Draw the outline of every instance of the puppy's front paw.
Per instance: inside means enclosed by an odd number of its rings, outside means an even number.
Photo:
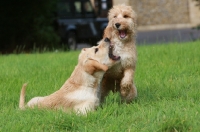
[[[125,83],[121,85],[121,87],[120,91],[122,96],[125,97],[129,94],[130,90],[132,87],[132,83]]]
[[[133,99],[137,97],[137,90],[134,84],[130,83],[132,84],[126,85],[125,86],[127,87],[121,87],[120,92],[121,92],[121,96],[122,100],[126,102],[126,103],[130,103]]]

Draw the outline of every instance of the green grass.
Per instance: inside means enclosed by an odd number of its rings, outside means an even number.
[[[23,83],[28,82],[26,94],[26,101],[30,100],[32,97],[40,95],[43,96],[48,95],[61,87],[61,86],[70,75],[77,63],[79,51],[74,52],[58,53],[31,54],[9,55],[4,55],[0,56],[0,131],[4,132],[33,131],[31,132],[42,131],[71,131],[112,132],[137,131],[152,132],[161,131],[176,132],[174,131],[196,132],[200,131],[200,41],[199,41],[180,44],[176,43],[161,45],[139,46],[137,47],[138,53],[138,60],[135,77],[135,81],[138,91],[138,97],[132,104],[121,104],[119,95],[111,93],[104,104],[96,111],[90,113],[86,116],[78,116],[75,114],[67,114],[61,111],[29,109],[23,111],[19,110],[18,106],[20,89]]]

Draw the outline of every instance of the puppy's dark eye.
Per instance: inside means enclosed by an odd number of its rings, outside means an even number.
[[[95,55],[98,51],[98,48],[95,48]]]
[[[110,42],[110,39],[106,38],[103,40],[106,42]]]
[[[124,18],[128,18],[128,15],[124,15]]]
[[[116,18],[116,16],[113,17]]]

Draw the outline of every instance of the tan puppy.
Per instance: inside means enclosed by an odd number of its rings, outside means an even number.
[[[100,45],[90,48],[83,48],[79,56],[78,63],[70,77],[59,90],[48,96],[42,97],[35,97],[30,100],[27,104],[26,107],[28,107],[33,108],[33,107],[53,109],[61,109],[65,111],[69,111],[70,109],[74,110],[78,113],[86,114],[88,110],[89,111],[92,111],[96,109],[96,108],[99,104],[98,89],[97,89],[100,82],[103,76],[103,75],[107,69],[116,63],[120,58],[121,57],[114,56],[112,53],[112,45],[111,47],[109,43],[110,43],[109,39],[105,39],[100,41]],[[26,108],[25,107],[25,90],[26,84],[24,84],[21,91],[20,98],[19,107],[22,109]]]
[[[108,16],[109,22],[104,32],[104,37],[107,36],[111,41],[112,45],[114,45],[113,55],[120,55],[121,59],[119,63],[115,65],[105,73],[101,83],[102,93],[102,100],[103,100],[110,90],[115,91],[120,91],[122,99],[126,102],[129,102],[133,100],[137,95],[137,90],[135,86],[133,81],[136,65],[137,54],[136,51],[136,15],[134,11],[132,10],[131,6],[121,5],[116,5],[118,6],[113,6],[113,8],[109,10]]]

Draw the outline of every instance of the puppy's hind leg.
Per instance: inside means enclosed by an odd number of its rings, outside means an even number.
[[[115,92],[116,91],[115,86],[115,79],[112,79],[108,77],[109,78],[104,77],[102,80],[101,85],[101,101],[102,103],[105,99],[105,98],[109,93],[111,91]]]

